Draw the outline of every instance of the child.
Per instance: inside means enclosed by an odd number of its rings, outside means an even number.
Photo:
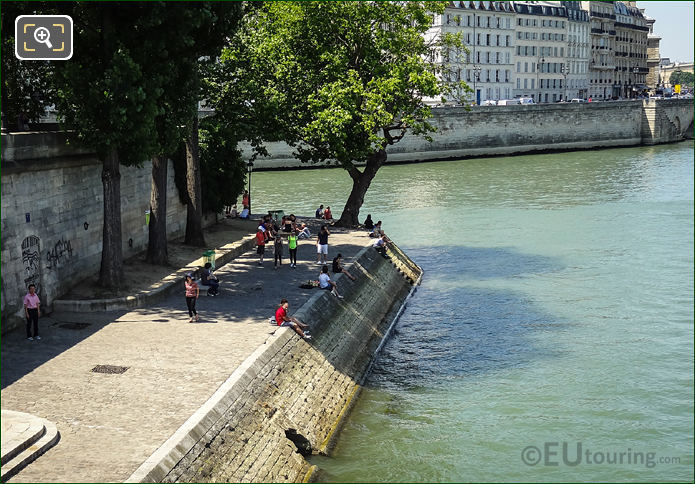
[[[283,246],[281,234],[277,234],[275,238],[274,245],[274,250],[275,262],[274,269],[277,270],[279,265],[282,266],[282,258]]]

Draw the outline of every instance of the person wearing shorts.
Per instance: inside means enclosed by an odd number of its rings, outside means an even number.
[[[328,237],[330,234],[325,225],[323,225],[320,230],[317,239],[317,264],[327,264],[328,246]]]
[[[280,307],[276,310],[275,319],[277,325],[283,327],[287,326],[291,328],[304,339],[312,339],[307,330],[308,326],[297,319],[293,317],[292,318],[288,317],[287,312],[289,304],[287,299],[283,298],[281,301]]]
[[[259,229],[256,234],[257,252],[259,256],[259,261],[258,263],[261,267],[263,264],[264,255],[265,249],[265,236],[264,231]]]

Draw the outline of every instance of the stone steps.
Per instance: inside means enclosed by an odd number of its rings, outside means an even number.
[[[52,447],[59,441],[60,435],[55,425],[51,421],[21,412],[2,410],[2,443],[1,472],[0,481],[5,482]]]

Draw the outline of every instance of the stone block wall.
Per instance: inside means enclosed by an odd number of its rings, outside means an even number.
[[[676,99],[660,101],[655,105],[637,100],[573,104],[569,103],[499,106],[475,106],[468,110],[463,107],[434,107],[432,123],[438,127],[438,132],[432,135],[432,144],[419,137],[407,136],[397,144],[387,147],[388,162],[407,162],[477,157],[557,150],[577,150],[673,142],[682,138],[693,118],[693,103]],[[291,148],[283,142],[267,143],[270,156],[253,162],[257,169],[274,169],[312,166],[300,162],[293,157]],[[681,132],[666,125],[662,126],[666,135],[661,135],[661,127],[656,128],[645,113],[651,109],[656,109],[676,125],[674,117],[678,111],[682,127]],[[250,156],[251,150],[249,144],[241,144],[244,154]]]
[[[314,339],[310,342],[302,340],[290,328],[279,328],[273,336],[235,371],[210,400],[129,478],[129,482],[298,482],[309,479],[314,469],[297,450],[297,446],[286,435],[293,431],[308,440],[315,452],[325,452],[356,396],[374,355],[421,274],[421,270],[396,246],[389,262],[368,246],[357,256],[351,270],[358,280],[353,282],[341,275],[336,276],[345,298],[341,301],[326,291],[319,291],[293,315],[310,324]]]
[[[79,150],[69,151],[63,144],[51,141],[57,136],[60,142],[61,136],[54,133],[47,138],[45,133],[21,135],[3,135],[1,245],[2,269],[2,333],[21,323],[22,298],[29,283],[36,283],[43,308],[50,309],[53,300],[64,294],[83,279],[98,273],[101,259],[103,219],[103,193],[101,179],[101,164],[94,156]],[[151,176],[151,161],[145,161],[141,168],[121,166],[121,195],[123,254],[126,259],[146,249],[148,237],[145,212],[149,207]],[[170,161],[168,174],[167,215],[168,229],[171,237],[184,236],[186,220],[186,207],[180,203],[174,180],[173,165]],[[43,156],[26,160],[26,156]]]

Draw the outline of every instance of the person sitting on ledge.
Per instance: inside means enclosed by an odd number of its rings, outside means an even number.
[[[219,294],[219,281],[216,276],[213,275],[212,270],[212,266],[210,262],[206,262],[201,273],[201,285],[208,286],[208,295],[215,296]]]
[[[283,298],[280,305],[275,314],[275,320],[277,325],[283,327],[289,326],[299,335],[303,338],[308,340],[312,338],[307,330],[308,326],[292,316],[291,319],[287,314],[287,310],[289,306],[289,303],[287,299]]]
[[[342,267],[342,254],[339,253],[332,261],[332,272],[336,274],[341,273],[345,275],[353,281],[357,279],[353,276]]]
[[[331,210],[329,206],[327,206],[324,212],[324,214],[323,216],[325,220],[333,220],[332,214]]]
[[[373,244],[373,246],[380,255],[385,258],[389,258],[388,257],[386,253],[387,249],[387,239],[386,235],[382,233],[382,235],[378,237],[378,238]]]
[[[372,230],[369,235],[371,237],[379,237],[382,233],[382,221],[378,221],[373,227]]]
[[[368,214],[366,220],[365,218],[364,224],[363,224],[366,229],[371,231],[374,227],[374,224],[370,214]]]
[[[338,292],[336,283],[331,280],[328,271],[328,266],[324,265],[322,268],[322,272],[319,276],[319,288],[326,290],[331,291],[332,294],[340,299],[344,298]]]
[[[319,219],[323,218],[324,212],[324,208],[323,204],[321,204],[315,213],[315,218]]]

